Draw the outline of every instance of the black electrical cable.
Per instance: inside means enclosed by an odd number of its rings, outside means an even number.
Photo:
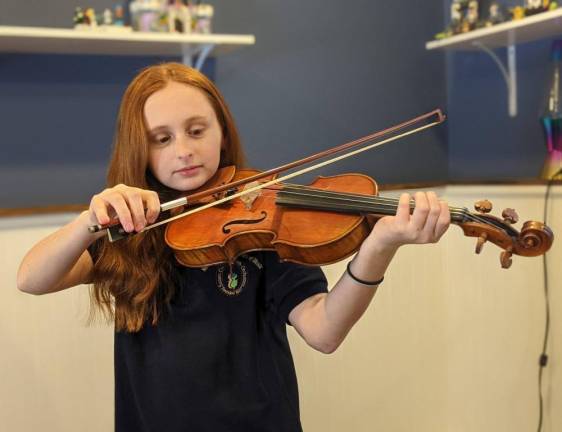
[[[548,362],[547,347],[548,349],[548,339],[550,328],[550,314],[549,291],[547,265],[547,256],[545,252],[543,256],[543,275],[544,285],[545,307],[545,326],[542,352],[539,358],[538,388],[539,398],[539,417],[538,432],[542,432],[543,416],[543,406],[542,383],[542,379],[543,371]],[[553,182],[558,176],[562,174],[562,169],[561,169],[549,178],[547,185],[544,202],[544,215],[543,219],[546,226],[547,223],[547,210],[550,191]]]

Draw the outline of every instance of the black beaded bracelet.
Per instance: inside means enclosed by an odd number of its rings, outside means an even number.
[[[354,260],[352,260],[348,262],[346,270],[349,276],[355,281],[361,284],[366,285],[372,286],[376,286],[382,283],[384,279],[384,276],[378,280],[376,281],[367,281],[360,279],[354,275],[351,271],[350,267],[351,263]]]

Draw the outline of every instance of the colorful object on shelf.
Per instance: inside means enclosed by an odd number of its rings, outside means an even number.
[[[453,0],[450,9],[450,23],[447,29],[435,36],[436,39],[443,39],[450,36],[461,33],[465,33],[475,29],[481,26],[479,19],[480,13],[480,6],[478,0]]]
[[[511,9],[510,9],[512,20],[516,21],[517,20],[523,19],[525,16],[525,11],[524,7],[520,6],[518,6]]]
[[[501,23],[505,21],[505,17],[503,9],[501,4],[497,1],[493,1],[489,7],[489,14],[484,24],[487,28],[488,27]]]
[[[166,14],[166,4],[159,0],[132,0],[129,6],[133,30],[147,32],[161,32],[169,30],[166,25],[164,28],[161,17]]]
[[[88,8],[84,11],[81,7],[76,7],[75,10],[73,19],[74,25],[74,29],[78,30],[95,31],[108,31],[129,32],[133,30],[128,26],[125,26],[124,19],[123,6],[119,3],[115,5],[113,12],[110,8],[106,8],[101,14],[96,14],[94,8]]]
[[[479,13],[479,2],[476,0],[469,0],[467,7],[466,12],[465,26],[463,28],[463,32],[470,31],[476,29],[478,25]]]
[[[462,23],[463,19],[463,10],[461,2],[458,0],[454,0],[451,5],[451,20],[449,28],[453,34],[457,34],[461,32]]]
[[[92,8],[87,8],[85,12],[84,11],[85,20],[85,24],[91,26],[89,27],[96,28],[97,26],[97,20],[95,12],[96,11]]]
[[[103,13],[103,25],[110,26],[108,25],[113,25],[113,14],[111,10],[112,9],[106,8]]]
[[[493,0],[480,2],[477,0],[452,0],[450,8],[450,24],[444,31],[435,35],[435,39],[441,40],[460,33],[466,33],[482,27],[489,27],[510,20],[516,21],[532,15],[553,10],[558,8],[558,3],[553,0],[519,0],[526,5],[521,5],[507,9],[502,1]],[[488,5],[488,15],[484,17],[485,14],[481,3]]]
[[[84,25],[85,23],[85,18],[84,13],[81,7],[76,7],[75,10],[73,20],[73,22],[75,26],[80,25]]]
[[[192,29],[192,16],[189,7],[180,0],[170,0],[167,10],[167,19],[168,31],[172,33],[191,33]]]
[[[211,4],[195,3],[185,0],[132,0],[129,4],[130,14],[132,27],[125,25],[123,2],[116,3],[112,10],[108,8],[97,16],[93,8],[84,9],[80,7],[75,8],[73,20],[75,30],[129,31],[135,30],[145,32],[195,33],[206,34],[211,33],[211,25],[214,9]]]
[[[214,13],[214,9],[212,5],[208,4],[199,4],[193,9],[195,10],[194,23],[194,32],[202,34],[210,34],[212,31],[211,24]]]
[[[121,27],[125,26],[125,14],[124,7],[122,3],[118,3],[114,5],[113,12],[113,25]]]
[[[550,0],[525,0],[525,16],[528,16],[543,12],[544,12],[550,9]]]
[[[562,75],[562,40],[556,40],[552,44],[550,73],[543,113],[540,119],[544,131],[547,149],[547,155],[540,178],[552,178],[562,167]]]

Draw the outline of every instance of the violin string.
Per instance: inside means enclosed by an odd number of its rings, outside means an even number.
[[[371,197],[367,195],[355,194],[347,194],[343,192],[326,191],[331,195],[352,196],[358,202],[363,202],[368,203],[372,201],[385,201],[392,204],[394,207],[398,200],[397,198],[388,198],[376,196]],[[470,219],[484,223],[488,222],[487,220],[479,217],[471,213],[465,208],[449,206],[451,213],[460,214],[465,215],[467,219]],[[295,189],[299,189],[313,192],[319,194],[321,194],[325,191],[320,189],[314,188],[307,188],[306,186],[298,185],[289,185],[292,187],[288,190]],[[411,208],[415,203],[415,200],[410,200],[410,204]],[[365,201],[361,201],[362,198]]]
[[[291,192],[289,192],[289,196],[293,197],[297,196],[300,201],[295,202],[294,200],[289,203],[298,204],[305,207],[317,203],[313,206],[317,208],[319,203],[323,203],[324,207],[328,209],[333,208],[353,210],[356,212],[368,212],[372,213],[395,214],[397,209],[396,200],[394,200],[392,204],[381,204],[369,199],[354,200],[347,198],[344,193],[344,198],[330,196],[328,199],[318,199],[314,202],[314,197],[322,197],[320,193],[315,195]],[[462,212],[459,212],[452,208],[451,213],[454,219],[458,219],[463,220]],[[410,208],[413,209],[414,202],[410,201]],[[282,205],[287,203],[284,199],[280,202]],[[284,197],[287,195],[284,191],[281,196]],[[456,214],[460,216],[455,218]]]
[[[396,210],[399,200],[396,198],[387,198],[375,196],[369,196],[358,194],[353,194],[330,191],[325,191],[313,188],[305,189],[307,188],[297,188],[310,193],[300,193],[304,197],[313,197],[324,198],[324,197],[336,199],[347,200],[355,203],[370,204],[379,204],[385,206],[388,208]],[[463,213],[465,209],[449,206],[449,209],[452,213],[455,212]],[[410,208],[415,208],[415,200],[410,200]],[[295,194],[300,194],[298,192],[294,192],[291,187],[289,190],[288,188],[288,193]]]
[[[328,196],[329,195],[347,197],[353,198],[357,202],[379,202],[383,203],[386,202],[390,204],[397,204],[399,200],[398,198],[394,198],[377,196],[371,196],[367,195],[333,191],[307,187],[306,186],[289,184],[290,188],[287,190],[293,191],[293,189],[297,189],[318,194],[318,196],[325,194]],[[455,211],[463,212],[467,209],[457,207],[449,206],[450,211]],[[415,202],[414,200],[410,200],[411,207]]]
[[[204,210],[252,193],[273,185],[320,168],[382,145],[413,134],[435,126],[441,123],[440,121],[435,121],[425,125],[375,143],[370,144],[362,148],[354,150],[339,156],[317,163],[305,168],[255,186],[245,189],[241,191],[209,203],[200,206],[147,226],[138,232],[144,232],[159,226]]]
[[[322,210],[337,211],[349,213],[363,213],[389,215],[395,214],[395,208],[389,211],[388,208],[382,208],[378,206],[364,206],[359,208],[354,204],[348,204],[335,201],[328,203],[321,204],[316,201],[308,199],[287,200],[285,199],[279,200],[277,197],[276,204],[284,206],[289,206],[294,205],[303,208]],[[466,221],[463,212],[459,212],[451,211],[451,218],[453,223],[458,223]],[[269,197],[268,198],[273,199],[273,197]]]
[[[370,196],[358,194],[351,194],[343,192],[330,191],[298,185],[289,185],[289,188],[285,188],[284,193],[299,194],[305,198],[309,199],[312,197],[322,198],[329,197],[327,198],[338,199],[335,197],[343,197],[339,199],[350,201],[354,203],[360,203],[366,205],[370,205],[374,202],[387,201],[383,203],[382,211],[396,211],[398,199],[394,198],[386,198],[375,196]],[[450,212],[453,217],[457,216],[463,221],[470,220],[494,227],[503,231],[509,235],[505,227],[501,225],[499,221],[490,220],[476,215],[470,212],[465,208],[453,207],[449,207]],[[416,201],[410,200],[410,208],[413,209]],[[369,207],[369,210],[378,210],[378,207]],[[294,190],[303,191],[302,194]],[[308,194],[303,193],[308,191]]]

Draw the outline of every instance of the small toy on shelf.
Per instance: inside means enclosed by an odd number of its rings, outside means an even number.
[[[73,20],[75,27],[79,25],[84,25],[85,23],[85,18],[84,13],[81,7],[76,7],[75,10]]]
[[[167,11],[167,23],[169,32],[186,33],[191,33],[192,29],[192,17],[189,7],[180,0],[170,0]]]
[[[93,8],[88,8],[84,11],[81,7],[77,7],[76,6],[73,19],[75,30],[91,31],[118,32],[130,32],[132,31],[131,27],[124,25],[123,10],[121,5],[117,4],[115,8],[115,15],[111,9],[107,8],[100,14],[96,15],[96,14]]]
[[[165,21],[161,18],[166,16],[166,2],[158,0],[133,0],[129,5],[133,29],[137,31],[154,32],[167,32],[168,28]]]
[[[497,1],[493,1],[489,7],[489,16],[485,22],[485,26],[488,27],[501,23],[505,21],[505,17],[503,12],[502,7]]]
[[[479,20],[480,15],[479,10],[480,6],[478,0],[454,0],[451,2],[450,13],[450,23],[447,29],[435,36],[436,39],[442,39],[456,34],[469,32],[481,26],[482,24]]]
[[[463,32],[470,31],[476,29],[478,25],[479,11],[479,2],[476,0],[470,0],[467,7],[466,12],[466,16],[465,23],[467,23],[463,25]]]
[[[463,12],[461,2],[458,0],[454,0],[451,4],[451,20],[449,28],[452,34],[457,34],[461,32],[461,28]]]
[[[95,29],[97,26],[97,20],[95,12],[96,11],[92,8],[87,8],[85,12],[84,13],[86,24],[90,26],[90,28]]]
[[[208,4],[199,4],[195,7],[194,28],[194,32],[202,34],[211,34],[211,24],[212,18],[214,14],[214,9],[212,5]]]
[[[97,28],[97,22],[94,9],[88,7],[85,11],[80,7],[76,7],[75,10],[73,20],[74,24],[74,28],[78,30],[92,30]]]
[[[525,9],[521,6],[516,6],[510,10],[512,16],[512,20],[519,20],[524,18],[525,16]]]
[[[121,27],[126,25],[125,24],[124,9],[123,4],[119,3],[116,3],[113,9],[113,25]]]
[[[526,0],[525,5],[525,16],[529,16],[549,10],[550,4],[550,0]]]
[[[103,25],[105,26],[109,26],[113,25],[113,14],[111,10],[112,9],[106,8],[103,13]]]

